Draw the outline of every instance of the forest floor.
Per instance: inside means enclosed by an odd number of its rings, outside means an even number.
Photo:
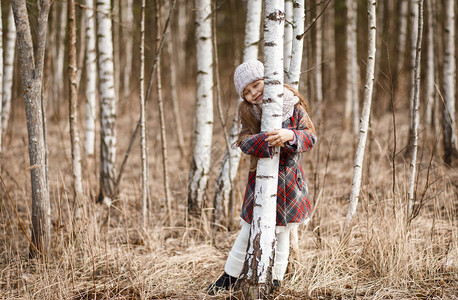
[[[110,209],[103,205],[94,203],[98,190],[98,155],[84,160],[85,209],[81,220],[72,223],[71,153],[65,107],[60,110],[60,117],[51,114],[48,123],[50,196],[52,213],[52,254],[46,259],[28,259],[29,243],[23,229],[30,237],[31,199],[26,125],[23,108],[18,103],[11,125],[10,133],[5,139],[2,156],[2,178],[5,184],[0,191],[0,299],[242,299],[234,292],[211,297],[205,294],[206,287],[222,274],[226,257],[237,235],[238,216],[246,178],[247,158],[243,161],[237,188],[237,202],[233,230],[229,231],[223,227],[213,228],[209,221],[216,178],[225,149],[220,123],[216,115],[212,167],[206,208],[200,220],[186,214],[187,181],[191,152],[193,97],[182,100],[183,125],[188,148],[184,158],[177,149],[172,118],[168,118],[168,161],[173,203],[173,220],[168,222],[163,187],[161,148],[155,103],[149,103],[150,120],[149,135],[149,195],[151,200],[149,223],[144,233],[139,229],[141,216],[141,169],[139,139],[132,149],[121,184],[121,193]],[[310,225],[299,228],[298,248],[292,250],[286,277],[272,299],[458,299],[458,166],[445,166],[440,159],[440,150],[433,152],[434,146],[439,145],[426,129],[421,131],[416,192],[417,216],[406,227],[405,212],[410,168],[409,161],[401,152],[407,139],[408,128],[407,111],[401,108],[397,111],[395,131],[391,113],[378,109],[372,120],[372,132],[365,159],[363,181],[358,209],[351,232],[342,234],[351,186],[356,139],[341,127],[343,106],[341,102],[328,108],[323,122],[316,124],[319,141],[312,151],[303,155],[304,166],[315,211]],[[118,166],[122,159],[137,119],[136,102],[120,101],[118,124]],[[399,153],[395,158],[395,174],[393,170],[393,153]]]

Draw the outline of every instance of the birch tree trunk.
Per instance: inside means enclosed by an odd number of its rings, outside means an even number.
[[[130,80],[132,72],[132,50],[134,30],[134,26],[133,21],[134,21],[133,10],[133,0],[124,0],[126,1],[121,1],[122,9],[121,9],[123,29],[123,42],[125,47],[124,50],[125,65],[122,71],[123,75],[123,98],[128,99],[131,94]]]
[[[33,258],[39,254],[45,254],[49,253],[50,241],[50,211],[49,194],[46,159],[46,148],[44,126],[44,114],[42,100],[42,83],[44,59],[46,47],[48,16],[52,1],[50,0],[45,0],[40,3],[38,13],[38,23],[36,49],[36,59],[34,56],[34,51],[27,9],[25,0],[12,0],[11,2],[16,26],[18,47],[19,61],[21,70],[28,135],[28,142],[30,165],[32,196],[32,241],[33,245],[30,249],[30,254]]]
[[[86,96],[85,127],[85,131],[84,150],[85,156],[93,156],[95,151],[95,136],[96,114],[97,92],[97,62],[95,26],[95,12],[93,4],[93,0],[85,0],[85,4],[87,7],[84,11],[86,18],[86,56],[85,60],[86,76],[86,88],[85,92]]]
[[[443,90],[444,101],[445,103],[443,111],[443,124],[444,158],[444,163],[451,164],[453,158],[458,158],[458,149],[456,127],[455,104],[456,80],[455,40],[455,0],[446,0],[444,9],[445,13],[444,44]]]
[[[65,37],[66,30],[65,26],[67,22],[67,2],[60,2],[57,7],[61,6],[60,7],[60,12],[57,16],[55,21],[55,28],[57,37],[54,39],[55,44],[53,48],[54,51],[53,56],[53,64],[54,68],[53,77],[53,87],[52,100],[54,112],[57,116],[60,116],[60,100],[63,95],[64,85],[63,75],[64,73]]]
[[[357,117],[359,114],[357,107],[359,106],[358,87],[357,43],[357,36],[356,32],[357,20],[356,14],[357,10],[357,4],[356,0],[345,0],[346,10],[346,24],[345,28],[346,34],[346,42],[345,46],[346,50],[346,74],[345,97],[345,107],[344,124],[346,128],[349,128],[350,124],[353,123],[353,127],[355,134],[358,130],[358,126]]]
[[[226,214],[226,226],[232,227],[234,195],[234,184],[241,157],[241,150],[237,147],[228,147],[222,161],[215,188],[214,206],[215,208],[213,218],[215,223],[219,223],[224,213]],[[243,62],[251,59],[256,60],[258,57],[258,52],[260,37],[260,31],[262,7],[262,0],[248,0],[247,7],[243,57]],[[229,135],[229,142],[231,146],[236,142],[239,131],[239,124],[238,115],[236,112]],[[243,100],[239,98],[239,103]]]
[[[303,0],[293,0],[293,32],[292,55],[287,76],[287,83],[289,84],[297,90],[299,90],[299,86],[301,71],[303,53],[304,35],[305,9],[304,5],[305,1]]]
[[[323,55],[323,59],[326,63],[324,67],[325,78],[323,86],[324,86],[324,99],[336,99],[337,86],[336,61],[335,29],[335,8],[333,4],[331,7],[328,7],[322,16],[324,19],[323,23],[324,27],[323,29],[324,39]]]
[[[350,197],[350,203],[348,207],[345,224],[345,228],[348,229],[356,212],[360,191],[363,162],[367,137],[367,130],[368,132],[371,105],[374,80],[376,49],[376,0],[367,0],[368,24],[368,55],[366,73],[366,80],[364,94],[364,101],[360,124],[358,143],[355,156],[352,186]]]
[[[257,165],[255,191],[253,210],[253,216],[247,253],[241,279],[243,294],[248,299],[267,298],[272,289],[272,269],[276,243],[275,233],[279,154],[280,147],[275,147],[271,158],[260,158]],[[265,4],[264,33],[265,60],[264,77],[264,88],[261,123],[261,132],[267,132],[281,127],[282,123],[283,90],[283,65],[282,61],[283,53],[284,12],[282,11],[284,4],[282,0],[267,0]]]
[[[210,165],[213,123],[213,71],[212,69],[213,57],[211,15],[212,12],[210,0],[195,0],[196,14],[196,30],[197,80],[197,94],[195,124],[195,138],[188,184],[188,211],[193,215],[200,215],[201,210],[206,196]]]
[[[407,39],[407,27],[408,8],[409,0],[399,0],[399,23],[397,29],[397,40],[396,47],[397,51],[396,56],[395,83],[394,87],[397,87],[399,82],[400,75],[404,67],[405,61],[405,55]]]
[[[8,26],[6,36],[6,43],[4,49],[4,56],[5,58],[3,68],[3,78],[2,101],[1,126],[4,132],[7,131],[11,107],[11,103],[13,91],[14,65],[15,54],[16,36],[16,31],[12,9],[10,7],[8,18]]]
[[[0,99],[4,98],[3,97],[3,28],[1,5],[0,7],[0,70],[2,70],[2,72],[0,75]],[[1,173],[1,169],[2,163],[1,159],[2,149],[2,125],[0,122],[0,175]],[[0,105],[0,115],[1,117],[2,109],[2,105]]]
[[[72,163],[74,198],[76,210],[75,212],[77,217],[79,216],[80,203],[83,192],[81,170],[81,159],[79,143],[78,120],[78,109],[77,111],[78,103],[77,68],[76,45],[76,31],[75,8],[74,0],[68,0],[67,6],[68,12],[68,57],[69,97],[69,120],[71,144]]]
[[[172,208],[171,203],[172,199],[169,185],[168,168],[167,141],[166,136],[165,123],[165,119],[162,95],[161,68],[161,56],[159,56],[157,61],[156,78],[157,92],[158,94],[157,101],[160,120],[161,144],[162,154],[163,168],[164,190],[165,197],[166,201],[167,213],[169,224],[173,223],[172,214]],[[160,31],[161,26],[160,21],[160,6],[158,2],[160,0],[155,0],[156,14],[156,23],[157,27],[156,34],[156,44],[159,45],[161,40],[162,35]]]
[[[433,124],[432,120],[433,114],[433,108],[435,104],[435,95],[436,97],[434,82],[435,84],[435,65],[434,60],[435,56],[434,45],[434,26],[435,28],[433,13],[433,6],[435,6],[434,0],[426,0],[427,14],[427,31],[426,54],[426,60],[425,83],[425,88],[426,106],[424,119],[425,119],[426,128],[429,132],[429,129],[433,128]]]
[[[293,0],[285,0],[285,9],[284,7],[285,15],[284,42],[283,40],[284,48],[283,52],[284,54],[284,69],[285,81],[287,81],[287,76],[290,67],[292,54],[292,46],[294,38],[293,35]]]
[[[315,102],[317,106],[316,113],[316,118],[319,123],[322,117],[323,95],[323,86],[322,82],[323,74],[322,68],[323,62],[323,47],[322,43],[323,39],[323,18],[319,14],[319,10],[317,6],[315,18],[317,18],[315,25],[316,34],[315,45],[314,43],[315,49],[315,61],[316,69],[314,70],[315,80],[315,96],[316,100]]]
[[[148,183],[148,167],[147,145],[146,126],[145,121],[146,117],[145,94],[144,82],[145,64],[145,9],[146,1],[142,0],[141,7],[141,13],[140,34],[141,38],[140,45],[140,79],[139,77],[140,85],[140,120],[141,142],[141,154],[142,176],[142,204],[141,225],[141,229],[143,233],[146,227],[147,223]]]
[[[414,198],[414,193],[416,173],[416,164],[418,143],[419,109],[420,104],[419,97],[420,89],[421,63],[420,65],[421,57],[421,48],[423,25],[423,0],[417,0],[412,5],[417,11],[414,15],[414,17],[417,22],[412,24],[412,34],[416,34],[416,40],[415,42],[416,48],[414,69],[412,79],[411,101],[412,131],[412,146],[410,168],[409,188],[408,195],[407,218],[408,222],[410,222],[412,215],[412,211],[415,199]]]
[[[111,203],[111,199],[114,195],[116,150],[117,139],[115,121],[116,123],[116,98],[114,80],[113,47],[112,34],[112,24],[110,10],[110,0],[99,0],[97,3],[97,17],[98,57],[99,85],[100,97],[101,133],[100,188],[98,202],[104,202],[109,206]]]

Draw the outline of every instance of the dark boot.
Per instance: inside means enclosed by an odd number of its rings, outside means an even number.
[[[220,292],[226,291],[233,288],[237,279],[237,278],[231,276],[226,273],[224,273],[219,279],[210,285],[207,289],[207,294],[211,295],[215,295]]]

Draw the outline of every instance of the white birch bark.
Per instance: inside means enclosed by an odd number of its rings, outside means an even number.
[[[228,226],[231,224],[233,215],[233,207],[229,204],[234,202],[234,190],[233,186],[239,166],[241,155],[241,150],[237,147],[228,147],[222,161],[216,184],[214,204],[215,208],[214,213],[214,221],[218,223],[225,212]],[[260,31],[262,7],[262,0],[248,0],[247,7],[247,14],[245,32],[243,58],[243,62],[251,59],[256,60],[258,57],[258,52],[260,37]],[[238,116],[236,112],[229,135],[229,142],[232,146],[236,141],[240,130]],[[239,103],[243,100],[239,98]]]
[[[197,79],[197,94],[195,124],[195,139],[188,185],[188,206],[189,212],[195,215],[199,215],[205,198],[208,181],[210,165],[213,123],[213,72],[212,68],[213,58],[211,15],[212,12],[210,0],[196,0],[195,5],[196,13],[195,17],[196,25],[196,31]]]
[[[414,194],[416,171],[416,166],[418,143],[419,112],[420,101],[419,100],[420,89],[421,63],[420,65],[421,57],[421,48],[423,25],[423,0],[417,0],[411,4],[417,11],[413,16],[417,22],[412,24],[412,34],[416,34],[416,39],[415,43],[416,47],[415,57],[415,61],[412,79],[412,91],[410,97],[412,113],[411,111],[412,121],[412,146],[410,168],[409,188],[408,195],[407,218],[409,221],[412,216],[412,211],[414,203]]]
[[[80,201],[83,193],[82,180],[81,159],[79,142],[78,119],[78,99],[77,72],[76,41],[76,31],[75,8],[74,0],[68,0],[67,6],[68,12],[68,58],[69,98],[69,122],[71,142],[72,168],[74,195],[74,200],[76,204],[76,216],[79,217]]]
[[[444,161],[448,164],[450,164],[452,160],[452,156],[457,156],[458,149],[456,127],[455,104],[456,82],[456,70],[455,47],[455,0],[446,0],[444,9],[445,13],[444,44],[443,85],[443,94],[445,103],[443,113],[444,155]]]
[[[97,92],[97,63],[95,21],[95,12],[93,4],[93,0],[85,0],[85,4],[88,8],[84,10],[86,17],[86,56],[85,60],[86,70],[86,88],[85,93],[86,97],[85,126],[84,152],[86,156],[93,156],[95,151],[95,136],[96,114]]]
[[[60,100],[62,99],[64,87],[64,82],[63,78],[64,70],[65,40],[67,17],[67,2],[59,2],[60,9],[60,13],[56,19],[56,22],[58,22],[55,27],[57,31],[57,38],[54,40],[55,44],[53,48],[54,52],[53,57],[54,62],[53,63],[54,68],[53,79],[53,93],[52,98],[54,109],[54,113],[59,115],[60,105],[61,105]]]
[[[0,70],[2,70],[2,72],[0,75],[0,99],[4,98],[3,97],[3,28],[2,23],[3,25],[2,19],[2,15],[1,6],[0,8]],[[1,168],[2,164],[1,160],[2,148],[2,125],[0,122],[0,174],[1,172]],[[2,112],[2,106],[0,102],[0,117]]]
[[[113,47],[112,34],[112,24],[110,10],[110,0],[99,0],[97,3],[97,12],[98,62],[99,80],[100,102],[101,129],[100,131],[101,137],[100,190],[98,201],[104,201],[107,205],[111,204],[110,198],[114,196],[115,173],[116,151],[116,145],[117,141],[115,121],[116,121],[116,98],[114,80]]]
[[[326,62],[324,67],[327,71],[323,86],[324,86],[324,92],[323,99],[336,99],[337,86],[336,59],[335,31],[335,8],[333,4],[327,8],[322,17],[324,17],[324,34],[324,38],[323,57],[323,61]]]
[[[417,49],[418,29],[418,8],[416,4],[418,0],[414,0],[409,7],[409,17],[411,24],[409,58],[410,85],[409,118],[410,125],[409,132],[409,143],[408,150],[410,151],[412,147],[413,140],[414,122],[414,116],[415,112],[414,107],[414,96],[415,90],[414,88],[416,72],[415,68],[416,64]]]
[[[434,61],[435,57],[434,44],[434,29],[433,6],[435,5],[434,0],[426,0],[427,12],[427,28],[426,57],[425,85],[426,108],[424,117],[427,130],[431,129],[433,124],[432,120],[434,103],[435,97],[436,96],[434,82],[435,84],[435,65]]]
[[[357,133],[358,127],[357,117],[359,113],[357,109],[359,103],[358,90],[358,78],[357,51],[357,37],[356,33],[357,19],[356,15],[357,9],[357,4],[356,0],[345,0],[346,10],[346,20],[347,22],[345,27],[346,35],[346,42],[345,46],[346,50],[346,69],[345,102],[345,108],[344,123],[347,128],[353,119],[353,130]]]
[[[17,31],[18,53],[21,70],[28,135],[28,146],[29,152],[32,195],[32,241],[33,245],[30,249],[30,256],[36,256],[39,254],[48,254],[50,246],[50,230],[51,226],[50,217],[49,187],[48,186],[46,150],[43,103],[42,94],[42,83],[44,59],[46,45],[48,21],[49,12],[52,1],[46,0],[39,3],[40,7],[38,15],[38,24],[36,44],[36,57],[34,54],[34,46],[31,33],[28,13],[25,0],[12,0],[11,2]]]
[[[141,35],[140,47],[140,116],[141,145],[141,154],[142,176],[142,204],[141,223],[141,227],[142,233],[146,227],[147,221],[147,210],[148,192],[148,188],[147,179],[148,181],[147,145],[146,126],[145,121],[146,117],[145,98],[144,78],[145,68],[145,7],[146,1],[142,0],[141,9],[140,37]]]
[[[3,79],[2,101],[1,124],[4,131],[7,130],[11,107],[11,103],[13,91],[14,65],[15,54],[16,36],[16,31],[12,9],[10,7],[8,17],[8,26],[6,34],[6,43],[4,48],[4,52]]]
[[[317,108],[316,111],[316,119],[321,121],[322,113],[323,91],[322,78],[323,70],[322,66],[323,62],[323,47],[322,43],[323,39],[323,19],[320,15],[315,24],[316,36],[314,47],[315,45],[315,61],[316,69],[314,70],[315,80],[315,96]],[[318,7],[317,9],[315,18],[317,18],[319,13]]]
[[[405,63],[405,55],[407,39],[407,31],[408,25],[407,27],[408,8],[409,0],[400,0],[399,7],[399,25],[397,29],[397,40],[396,47],[398,52],[396,55],[396,71],[395,75],[398,80],[395,81],[398,82],[399,80],[399,76],[402,71],[403,67]]]
[[[134,30],[133,17],[133,0],[126,0],[121,2],[122,6],[123,6],[121,11],[122,17],[123,31],[124,51],[125,65],[122,71],[123,75],[123,95],[126,100],[131,94],[130,79],[132,72],[132,50]]]
[[[293,0],[293,31],[292,54],[288,71],[287,76],[287,83],[289,84],[297,90],[299,90],[299,86],[301,71],[303,53],[304,37],[305,8],[304,6],[305,0]]]
[[[245,264],[247,285],[251,289],[244,289],[244,291],[258,291],[254,294],[267,294],[270,290],[272,279],[272,268],[276,243],[275,235],[277,188],[278,181],[279,147],[275,147],[271,158],[259,158],[257,167],[255,192],[249,244]],[[262,110],[261,131],[265,132],[280,128],[282,123],[283,85],[283,65],[282,61],[283,53],[284,12],[282,11],[284,4],[282,0],[266,0],[265,5],[264,31],[265,67],[263,103]]]
[[[348,207],[346,218],[346,229],[350,225],[353,217],[356,212],[359,197],[361,182],[362,170],[369,123],[372,95],[374,80],[376,49],[376,0],[367,0],[368,22],[368,55],[366,73],[366,78],[364,94],[364,101],[360,124],[358,143],[355,156],[352,186],[350,197],[350,203]]]
[[[290,65],[291,65],[293,37],[293,0],[285,0],[285,9],[284,7],[285,15],[284,41],[283,39],[284,49],[283,51],[284,55],[284,67],[285,81],[287,81],[286,77],[289,71]]]

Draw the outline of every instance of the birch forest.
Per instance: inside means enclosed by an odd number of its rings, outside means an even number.
[[[38,0],[1,0],[0,28],[0,299],[458,299],[458,149],[456,57],[457,53],[458,1],[452,0]],[[241,127],[237,110],[242,101],[234,86],[234,71],[242,62],[256,59],[264,63],[265,89],[261,132],[281,128],[282,83],[294,87],[310,103],[310,116],[318,138],[311,151],[302,153],[302,164],[313,210],[308,223],[292,231],[288,265],[284,279],[274,289],[269,286],[275,246],[275,205],[280,147],[273,147],[272,157],[259,159],[254,216],[245,268],[235,290],[207,296],[206,288],[223,274],[226,259],[240,229],[240,215],[250,168],[250,156],[242,153],[236,144]],[[248,288],[258,287],[262,295],[247,294]]]

